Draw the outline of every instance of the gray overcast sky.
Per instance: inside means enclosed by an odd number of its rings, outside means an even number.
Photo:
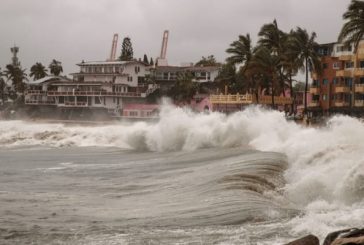
[[[6,64],[10,63],[11,55],[9,48],[15,43],[20,47],[19,57],[23,67],[29,71],[30,66],[36,62],[41,62],[46,65],[54,58],[63,62],[65,74],[79,71],[75,64],[81,61],[104,60],[109,56],[113,34],[119,33],[118,56],[120,52],[122,38],[129,36],[132,40],[135,58],[142,57],[144,53],[153,58],[157,57],[160,51],[163,31],[167,28],[170,32],[167,54],[169,64],[176,65],[189,61],[196,62],[202,56],[213,54],[221,62],[226,58],[225,50],[234,39],[240,34],[250,33],[253,40],[257,40],[257,33],[262,25],[269,22],[276,18],[281,29],[288,31],[297,26],[305,28],[310,32],[315,31],[318,36],[317,41],[321,43],[335,41],[343,23],[342,16],[351,0],[1,0],[0,13],[0,66],[3,70]]]

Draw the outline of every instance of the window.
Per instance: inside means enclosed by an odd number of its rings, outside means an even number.
[[[354,66],[354,62],[350,61],[349,62],[345,62],[345,68],[353,68]]]
[[[359,67],[362,68],[364,68],[364,61],[360,61]]]
[[[322,100],[325,101],[327,100],[327,95],[325,94],[322,95]]]
[[[333,65],[333,69],[340,69],[340,63],[338,62],[334,62]]]
[[[133,81],[133,77],[132,76],[128,76],[127,80],[128,82],[132,82]]]
[[[135,72],[136,74],[140,72],[140,67],[139,66],[135,66]]]
[[[138,116],[138,112],[136,111],[130,111],[129,114],[129,116],[134,116],[134,117]]]
[[[328,83],[328,79],[323,79],[323,85],[327,85]]]
[[[360,84],[364,84],[364,77],[360,77]]]
[[[322,65],[323,69],[327,69],[328,65],[327,63],[323,63]]]
[[[101,101],[99,97],[95,97],[95,104],[101,104]]]
[[[334,85],[337,84],[337,78],[334,78],[332,82]]]

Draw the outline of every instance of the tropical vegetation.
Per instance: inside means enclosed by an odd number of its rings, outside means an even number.
[[[13,64],[9,64],[6,66],[5,75],[7,78],[7,80],[12,82],[12,85],[15,91],[19,93],[23,93],[25,88],[25,85],[24,80],[27,80],[27,74],[25,73],[25,69],[22,69],[18,66],[14,66]]]
[[[121,54],[119,58],[120,61],[129,61],[133,59],[133,49],[132,45],[131,40],[129,37],[125,37],[123,40],[122,45]]]
[[[255,95],[258,102],[260,95],[271,95],[272,107],[275,107],[274,97],[281,95],[286,96],[286,90],[290,89],[290,94],[294,97],[293,83],[294,81],[293,77],[301,70],[306,70],[306,84],[308,84],[308,72],[320,70],[319,56],[316,52],[317,44],[315,41],[316,35],[314,32],[310,36],[306,30],[298,27],[294,30],[287,33],[280,29],[276,20],[262,26],[258,34],[259,39],[255,47],[253,46],[251,38],[249,34],[243,35],[239,35],[237,40],[232,42],[226,51],[229,55],[217,80],[228,86],[230,92],[234,92],[238,89],[240,93],[250,93]],[[307,93],[308,86],[304,89]],[[291,109],[293,111],[293,102]],[[305,107],[307,111],[307,103]]]
[[[47,70],[45,66],[39,62],[35,62],[37,63],[35,64],[31,67],[29,76],[32,77],[33,77],[34,80],[37,80],[42,78],[48,75],[47,72]]]
[[[50,73],[56,76],[59,76],[63,71],[62,63],[61,62],[54,59],[53,59],[51,63],[49,64],[48,68],[50,69]]]
[[[346,44],[353,43],[354,43],[354,51],[356,51],[358,47],[359,41],[363,38],[364,34],[364,2],[359,0],[352,0],[347,10],[343,15],[343,19],[347,21],[346,22],[343,26],[339,35],[339,42],[345,42]]]

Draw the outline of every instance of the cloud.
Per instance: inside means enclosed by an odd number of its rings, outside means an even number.
[[[171,31],[167,54],[170,64],[178,64],[187,61],[196,61],[202,56],[213,54],[222,62],[226,57],[225,51],[229,44],[240,34],[250,33],[253,39],[257,40],[256,36],[261,26],[276,18],[280,27],[287,32],[296,26],[300,26],[310,31],[316,31],[319,42],[326,42],[335,41],[338,33],[343,23],[341,17],[351,0],[279,0],[224,0],[119,0],[51,0],[47,1],[41,0],[2,0],[0,11],[0,67],[4,68],[11,58],[10,48],[15,42],[20,48],[19,57],[24,68],[28,68],[37,61],[47,65],[54,58],[62,61],[66,73],[76,72],[78,68],[74,65],[81,60],[105,60],[109,55],[113,33],[119,33],[119,52],[121,45],[121,39],[126,36],[131,37],[136,57],[142,57],[144,53],[154,58],[159,55],[163,31],[167,29]]]

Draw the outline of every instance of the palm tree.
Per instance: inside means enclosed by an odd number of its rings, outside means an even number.
[[[37,62],[33,65],[30,70],[32,72],[28,75],[31,77],[34,77],[34,80],[37,80],[42,78],[48,75],[47,73],[47,69],[41,63]]]
[[[182,102],[190,102],[190,101],[196,93],[198,90],[198,83],[194,82],[193,81],[194,76],[189,72],[184,72],[179,74],[178,73],[175,85],[169,90],[169,96],[173,98],[175,100],[173,101]]]
[[[284,73],[288,80],[288,83],[292,100],[291,109],[291,113],[294,110],[295,98],[293,86],[293,77],[297,74],[300,69],[302,70],[302,69],[299,58],[299,50],[295,45],[295,36],[296,34],[294,30],[291,30],[286,39],[284,45],[284,51],[281,57],[282,57],[282,64]]]
[[[319,73],[321,72],[320,57],[316,51],[318,44],[315,42],[316,34],[315,32],[312,32],[310,36],[306,30],[299,27],[298,26],[292,39],[292,48],[296,49],[292,52],[297,52],[297,61],[300,67],[305,69],[306,81],[305,79],[304,108],[304,114],[308,113],[307,112],[307,103],[308,81],[308,73],[314,71]]]
[[[273,54],[267,47],[263,46],[258,46],[255,51],[254,53],[254,57],[252,63],[252,68],[258,71],[262,79],[270,81],[270,87],[271,91],[270,91],[272,99],[272,108],[275,108],[275,104],[274,97],[276,95],[276,91],[278,87],[277,81],[279,80],[281,63],[279,56],[277,54]]]
[[[231,56],[227,58],[226,61],[235,65],[238,64],[242,64],[242,65],[247,67],[252,58],[253,49],[250,36],[248,33],[245,37],[244,35],[239,35],[239,39],[230,44],[230,47],[225,51],[229,54],[231,54]]]
[[[61,63],[61,62],[54,59],[53,59],[49,66],[50,72],[52,74],[56,76],[59,76],[62,71],[63,73],[63,69]]]
[[[346,44],[353,43],[354,43],[354,51],[356,52],[359,43],[362,38],[363,38],[364,34],[364,2],[362,1],[356,0],[352,0],[352,1],[349,6],[347,11],[343,14],[343,19],[347,21],[343,26],[339,35],[339,42],[345,42]]]
[[[242,65],[238,71],[236,78],[236,87],[238,90],[242,86],[246,92],[247,91],[254,93],[258,102],[259,98],[259,93],[258,95],[259,86],[256,79],[254,79],[255,75],[254,73],[254,69],[252,69],[251,64],[253,57],[254,48],[253,48],[251,39],[249,34],[244,35],[239,35],[239,39],[230,44],[230,47],[225,51],[232,56],[230,56],[226,59],[228,63],[235,65]],[[237,86],[239,82],[240,86]]]
[[[27,78],[27,74],[25,73],[25,69],[22,70],[19,66],[15,66],[11,64],[8,64],[6,67],[5,74],[9,82],[9,80],[11,80],[13,85],[16,92],[23,93],[25,87],[24,80],[28,80]]]
[[[287,34],[280,30],[278,26],[277,21],[274,19],[272,23],[266,24],[261,27],[261,29],[258,34],[260,38],[258,42],[260,46],[263,46],[270,50],[272,54],[277,55],[277,56],[280,60],[284,60],[285,44],[286,43],[288,38]],[[283,62],[280,62],[279,73],[279,84],[282,90],[284,97],[285,95],[285,87],[286,87],[284,71],[282,66]]]
[[[4,79],[3,78],[5,75],[1,70],[0,68],[0,90],[2,103],[6,102],[5,101],[5,93],[6,83]]]

